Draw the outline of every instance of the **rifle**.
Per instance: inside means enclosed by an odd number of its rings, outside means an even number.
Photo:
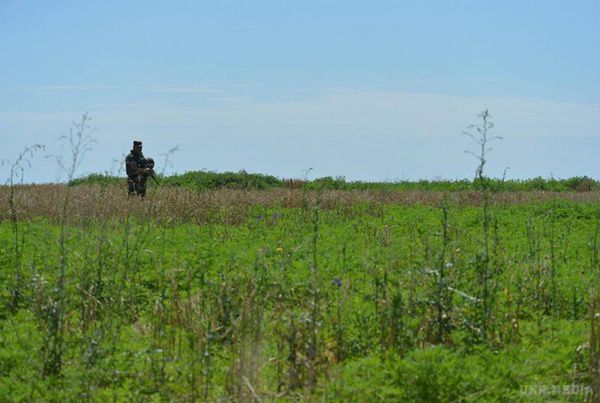
[[[158,180],[155,175],[154,171],[152,169],[152,173],[147,176],[149,176],[153,179],[156,184],[156,185],[160,186],[160,184]]]
[[[154,159],[150,158],[144,160],[143,166],[144,168],[148,168],[150,169],[150,173],[144,174],[145,175],[151,177],[158,186],[160,186],[160,183],[158,183],[158,179],[156,179],[156,175],[154,172]]]
[[[158,186],[160,186],[160,184],[155,174],[154,169],[153,169],[155,164],[153,159],[151,158],[147,158],[149,159],[146,159],[144,164],[144,168],[148,168],[150,169],[150,173],[146,174],[146,175],[151,177]]]

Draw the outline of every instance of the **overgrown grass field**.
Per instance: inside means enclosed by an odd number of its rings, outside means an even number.
[[[122,187],[108,185],[28,186],[1,189],[0,238],[0,400],[86,400],[259,401],[286,400],[371,401],[505,401],[586,400],[597,390],[599,353],[598,282],[600,271],[600,209],[598,193],[434,192],[416,191],[225,190],[200,193],[172,188],[153,190],[145,201],[124,196]],[[566,393],[553,386],[582,386]]]

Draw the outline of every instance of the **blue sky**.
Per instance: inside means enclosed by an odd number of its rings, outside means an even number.
[[[473,146],[462,133],[482,109],[489,108],[496,126],[492,132],[503,137],[489,156],[488,175],[499,177],[508,165],[510,177],[591,175],[600,178],[600,23],[600,1],[294,1],[36,1],[0,0],[0,159],[14,159],[23,147],[36,143],[46,144],[46,151],[35,158],[24,180],[42,182],[62,179],[55,161],[43,156],[65,152],[57,138],[68,133],[70,123],[87,110],[92,116],[97,141],[78,173],[118,170],[113,161],[120,161],[133,139],[144,140],[145,154],[156,157],[175,146],[180,147],[168,172],[204,169],[263,172],[285,177],[299,177],[311,166],[314,176],[342,175],[352,179],[380,180],[472,177],[477,162],[463,152]],[[7,165],[0,168],[0,179],[7,177]]]

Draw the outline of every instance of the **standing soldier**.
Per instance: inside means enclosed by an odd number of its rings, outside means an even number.
[[[146,185],[147,177],[154,174],[152,167],[147,167],[147,161],[142,152],[142,141],[133,141],[133,148],[130,152],[125,161],[128,186],[128,195],[137,194],[145,198],[146,190]]]

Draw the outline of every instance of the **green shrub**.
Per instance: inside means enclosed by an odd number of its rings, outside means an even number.
[[[379,182],[355,181],[349,181],[343,176],[334,177],[330,176],[322,177],[306,182],[299,180],[278,178],[274,176],[256,173],[249,173],[243,170],[238,172],[193,171],[159,178],[162,185],[180,187],[201,191],[226,188],[231,189],[253,189],[262,190],[276,188],[299,188],[303,186],[310,190],[391,190],[454,191],[477,190],[485,189],[492,191],[530,191],[534,190],[562,192],[567,191],[594,191],[600,189],[597,181],[586,176],[563,179],[546,179],[539,177],[521,180],[503,180],[496,178],[483,177],[475,180],[462,179],[454,180],[430,180],[424,179],[413,181]],[[92,174],[85,177],[70,181],[71,185],[93,184],[108,185],[123,185],[124,178],[103,174]],[[149,181],[150,186],[154,185]]]

